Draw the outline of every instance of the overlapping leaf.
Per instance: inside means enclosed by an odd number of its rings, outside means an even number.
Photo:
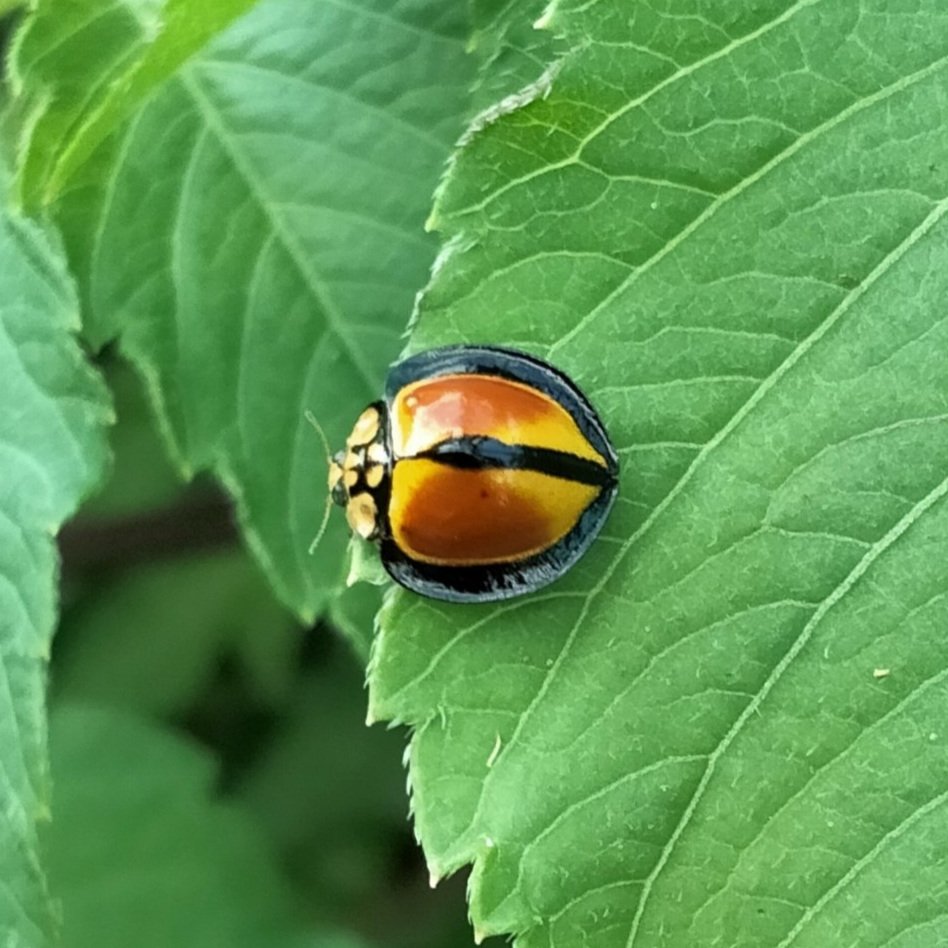
[[[21,948],[43,945],[53,926],[37,844],[36,823],[50,813],[44,706],[47,661],[56,614],[55,582],[58,565],[53,535],[100,476],[106,454],[104,430],[111,414],[103,388],[86,363],[72,332],[78,328],[78,306],[59,251],[51,247],[40,230],[0,210],[0,458],[3,476],[0,486],[0,880],[0,942]]]
[[[948,11],[936,0],[894,8],[885,0],[809,0],[676,5],[674,15],[647,3],[556,2],[544,19],[571,50],[526,105],[480,130],[460,153],[436,214],[452,243],[421,305],[413,347],[466,339],[519,345],[555,362],[578,381],[601,410],[622,457],[622,496],[602,538],[571,575],[534,597],[497,606],[445,607],[397,595],[385,611],[371,679],[372,714],[415,723],[411,762],[416,820],[435,877],[473,860],[472,916],[480,933],[516,932],[522,945],[566,946],[931,946],[948,940],[948,596],[948,150],[942,128],[948,94]]]
[[[124,141],[104,195],[83,175],[58,208],[75,261],[88,260],[89,334],[98,342],[121,332],[123,347],[146,376],[170,441],[187,471],[212,465],[238,498],[247,535],[284,600],[308,617],[317,612],[337,578],[344,528],[335,522],[319,559],[305,555],[323,509],[325,461],[322,445],[303,417],[307,408],[318,414],[332,440],[340,442],[362,404],[376,397],[386,365],[395,356],[416,288],[425,280],[435,247],[420,231],[445,156],[459,129],[469,71],[463,56],[464,10],[430,2],[297,5],[283,0],[266,0],[184,69],[136,119]]]
[[[18,37],[12,62],[14,86],[28,93],[19,106],[28,133],[21,144],[20,193],[29,206],[50,201],[104,140],[126,119],[161,82],[233,19],[252,5],[255,0],[216,0],[211,4],[196,4],[186,0],[128,0],[107,4],[92,0],[41,1]]]
[[[299,645],[299,629],[273,597],[262,576],[247,555],[237,551],[179,558],[175,561],[134,568],[111,581],[100,581],[93,599],[63,623],[64,646],[59,655],[53,693],[61,700],[95,702],[167,719],[187,713],[196,696],[208,687],[223,660],[232,659],[248,684],[248,693],[263,703],[279,705],[286,691]]]

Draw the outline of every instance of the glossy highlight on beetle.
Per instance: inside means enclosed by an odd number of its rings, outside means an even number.
[[[484,346],[458,346],[427,351],[394,365],[388,374],[383,401],[372,404],[361,413],[343,449],[330,463],[329,486],[333,500],[345,508],[349,527],[362,538],[379,543],[383,566],[397,582],[423,595],[443,600],[467,602],[505,599],[538,589],[562,575],[587,549],[605,521],[618,489],[618,459],[599,418],[581,391],[564,374],[536,359],[518,351]]]

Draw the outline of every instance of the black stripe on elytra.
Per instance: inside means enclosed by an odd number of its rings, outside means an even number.
[[[469,436],[461,438],[445,440],[425,451],[415,454],[414,458],[435,460],[450,466],[462,469],[481,469],[500,468],[529,470],[603,488],[615,482],[614,474],[597,462],[566,452],[553,449],[519,445],[510,445],[494,438],[483,436]]]
[[[399,362],[390,368],[385,385],[386,403],[392,404],[402,389],[414,382],[453,374],[494,376],[521,383],[538,390],[563,407],[573,419],[592,446],[605,460],[614,480],[618,470],[618,458],[599,417],[583,393],[568,376],[544,362],[521,351],[486,345],[459,345],[424,351]]]

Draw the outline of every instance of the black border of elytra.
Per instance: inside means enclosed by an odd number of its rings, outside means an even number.
[[[597,414],[583,394],[568,377],[540,360],[517,350],[486,346],[452,346],[426,351],[398,363],[390,369],[385,386],[385,402],[389,409],[400,390],[415,381],[455,374],[486,374],[521,382],[539,390],[564,407],[574,419],[584,435],[607,462],[605,477],[599,477],[602,489],[571,531],[550,549],[518,562],[469,566],[442,566],[425,563],[410,558],[392,540],[386,510],[381,547],[382,564],[395,581],[418,593],[437,599],[456,602],[481,602],[502,600],[541,588],[559,577],[583,555],[599,532],[615,499],[618,487],[618,457]],[[392,465],[398,462],[392,455],[390,427],[386,433]],[[583,461],[569,454],[570,461],[563,463],[572,464]]]

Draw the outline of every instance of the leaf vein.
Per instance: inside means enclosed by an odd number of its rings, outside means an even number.
[[[523,847],[518,862],[518,871],[516,880],[510,891],[518,891],[521,886],[525,862],[531,851],[536,847],[560,825],[577,811],[590,804],[606,796],[626,783],[633,783],[639,778],[658,772],[669,765],[701,763],[707,760],[707,755],[674,755],[652,762],[637,770],[622,774],[584,797],[569,804]]]
[[[948,478],[945,478],[906,514],[878,541],[869,549],[850,572],[823,601],[759,690],[709,757],[707,768],[645,885],[627,940],[628,948],[634,945],[642,918],[656,879],[662,872],[694,814],[710,783],[718,761],[729,748],[742,730],[811,639],[817,627],[826,615],[872,567],[879,557],[910,529],[929,509],[948,494]]]
[[[462,213],[472,213],[482,210],[506,192],[553,171],[567,167],[578,162],[585,147],[613,123],[633,109],[648,102],[653,96],[711,63],[732,53],[737,49],[759,38],[791,18],[802,9],[815,5],[822,0],[798,0],[794,5],[774,19],[763,24],[755,30],[734,40],[661,80],[614,112],[586,135],[573,155],[560,161],[546,165],[518,178],[512,179],[489,194],[481,201],[464,209]]]
[[[881,856],[887,847],[948,801],[948,789],[915,811],[882,837],[876,845],[858,861],[811,906],[807,908],[803,916],[776,948],[786,948],[795,941],[797,937],[827,905],[849,885],[876,859]]]
[[[763,837],[767,829],[784,812],[806,793],[819,776],[827,772],[842,761],[881,727],[900,713],[923,693],[948,679],[948,669],[944,669],[917,685],[883,715],[873,721],[861,731],[835,755],[823,762],[808,775],[805,781],[758,825],[754,834],[742,847],[735,866],[721,887],[703,900],[694,913],[696,918],[701,909],[717,900],[728,890],[737,868],[756,842]],[[944,592],[930,600],[929,603],[948,594]],[[848,858],[845,853],[835,853],[835,855]]]
[[[886,100],[941,69],[948,61],[948,57],[942,57],[923,68],[853,103],[804,134],[710,204],[656,253],[642,264],[631,276],[612,290],[566,334],[550,347],[548,357],[552,358],[557,351],[585,329],[604,307],[624,292],[655,265],[669,255],[733,200],[742,194],[792,157],[825,134],[855,115]],[[936,214],[943,203],[939,202],[931,212]]]
[[[354,367],[361,377],[368,391],[374,391],[376,384],[375,374],[368,361],[343,331],[343,319],[328,290],[306,262],[307,258],[263,192],[252,170],[246,165],[230,135],[218,119],[213,105],[206,97],[199,84],[186,69],[180,72],[180,80],[193,99],[207,126],[208,130],[212,131],[257,202],[273,230],[303,279],[315,301],[321,308],[333,333],[339,341],[341,350],[346,353]]]
[[[289,73],[246,60],[215,60],[205,59],[201,65],[202,70],[215,69],[225,71],[229,69],[239,72],[257,73],[276,78],[289,84],[301,86],[310,91],[331,94],[358,108],[362,109],[389,124],[397,126],[419,141],[434,149],[440,157],[445,151],[446,143],[436,138],[425,129],[411,123],[396,112],[387,110],[355,95],[351,90],[318,82],[308,77]]]

